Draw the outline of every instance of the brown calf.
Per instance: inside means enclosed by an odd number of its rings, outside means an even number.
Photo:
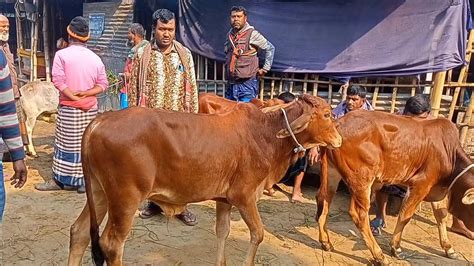
[[[463,221],[470,230],[474,230],[474,188],[473,170],[469,170],[454,181],[455,177],[472,164],[462,148],[458,138],[458,131],[453,123],[445,119],[421,120],[415,118],[403,117],[380,112],[352,111],[337,121],[337,127],[344,140],[343,144],[340,148],[333,150],[322,149],[322,162],[321,187],[318,199],[319,240],[325,250],[332,250],[326,225],[329,206],[337,188],[337,185],[342,177],[351,192],[351,200],[349,213],[376,261],[383,263],[389,263],[370,231],[368,212],[370,204],[371,187],[379,187],[383,184],[398,184],[408,187],[408,192],[401,208],[391,244],[392,255],[398,256],[401,251],[400,244],[402,232],[416,210],[416,208],[421,201],[436,202],[432,204],[438,224],[441,245],[449,257],[457,257],[447,237],[446,230],[446,213],[441,210],[437,202],[449,196],[448,208],[450,212]],[[328,158],[335,170],[328,181]],[[452,188],[448,191],[451,184]]]
[[[216,115],[183,113],[137,108],[103,114],[92,122],[85,131],[82,144],[82,160],[86,184],[87,203],[81,214],[71,228],[69,265],[80,265],[84,251],[91,240],[94,263],[101,265],[106,261],[108,265],[121,265],[124,242],[131,228],[136,209],[143,200],[148,199],[160,205],[167,216],[180,213],[186,204],[208,200],[216,200],[217,265],[225,264],[225,241],[230,231],[230,211],[232,206],[236,206],[250,231],[250,246],[246,259],[246,265],[252,265],[258,246],[263,239],[263,228],[256,203],[262,192],[264,181],[267,177],[282,176],[297,155],[293,154],[294,142],[285,126],[282,112],[264,113],[252,105],[241,104],[234,111]],[[305,95],[301,100],[285,108],[291,124],[291,129],[300,143],[307,148],[322,144],[339,147],[342,141],[332,120],[330,107],[323,99]],[[99,227],[107,212],[109,217],[103,233],[99,238]]]

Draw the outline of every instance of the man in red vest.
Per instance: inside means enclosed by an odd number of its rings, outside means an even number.
[[[273,60],[275,48],[270,42],[247,22],[247,10],[241,6],[234,6],[231,10],[230,22],[232,27],[228,34],[224,51],[226,55],[226,72],[228,81],[228,85],[226,91],[226,98],[237,101],[248,102],[258,95],[258,85],[257,76],[263,76],[270,70]],[[259,68],[257,53],[259,49],[265,50],[265,59],[263,67]]]

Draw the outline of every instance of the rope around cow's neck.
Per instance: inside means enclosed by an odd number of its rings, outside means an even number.
[[[297,147],[293,149],[294,153],[297,153],[306,151],[306,150],[297,140],[293,132],[289,123],[287,115],[285,110],[283,109],[285,108],[281,108],[281,110],[284,116],[285,122],[287,129],[289,132],[292,138],[297,145]]]
[[[474,164],[471,164],[468,166],[455,177],[454,180],[453,180],[448,188],[448,192],[449,192],[459,177],[460,177],[464,174],[470,169],[474,167]]]

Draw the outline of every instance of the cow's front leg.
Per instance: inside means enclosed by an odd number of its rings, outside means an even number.
[[[376,262],[384,265],[388,265],[389,263],[388,259],[384,255],[380,247],[376,241],[370,229],[369,218],[368,212],[370,205],[370,189],[366,190],[362,185],[360,190],[351,190],[351,194],[352,194],[349,212],[355,224],[361,233],[363,239],[368,247],[374,258]]]
[[[226,265],[225,252],[225,242],[229,234],[230,230],[230,219],[231,209],[232,205],[222,202],[216,201],[216,225],[217,247],[217,261],[216,265]]]
[[[401,207],[399,213],[396,226],[394,231],[393,236],[391,243],[391,251],[392,255],[396,257],[400,257],[402,251],[400,247],[401,238],[405,226],[409,222],[413,215],[416,211],[417,207],[427,195],[431,187],[424,184],[416,184],[408,189],[407,195],[403,202]],[[414,180],[430,180],[427,178],[421,177],[415,177]]]
[[[236,208],[237,207],[243,219],[247,225],[250,231],[250,246],[247,254],[246,259],[245,265],[254,265],[254,259],[259,245],[263,240],[264,235],[264,231],[260,216],[257,208],[255,195],[245,199],[245,203],[236,204]]]
[[[462,259],[462,256],[454,250],[454,249],[448,238],[447,229],[447,219],[448,213],[443,203],[446,203],[446,200],[436,202],[432,202],[431,204],[435,218],[437,222],[440,243],[441,247],[445,250],[446,256],[452,259]]]
[[[325,171],[328,171],[328,180],[321,182],[320,190],[317,196],[317,215],[316,219],[318,223],[319,233],[319,240],[324,250],[329,251],[333,250],[333,247],[330,241],[329,235],[327,227],[327,220],[330,207],[333,198],[337,190],[339,184],[342,177],[333,166],[328,168],[322,166],[321,171],[321,175],[325,174]],[[327,181],[327,184],[323,183]]]

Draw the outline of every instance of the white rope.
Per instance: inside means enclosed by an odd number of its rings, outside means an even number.
[[[448,192],[450,191],[452,187],[455,183],[459,177],[460,177],[470,169],[474,167],[474,164],[471,164],[467,167],[456,176],[448,188]]]
[[[294,141],[297,145],[297,147],[293,149],[294,153],[298,153],[303,151],[303,152],[307,150],[297,141],[297,140],[293,132],[289,123],[288,118],[286,112],[282,107],[281,110],[284,116],[287,128],[287,129],[289,132]]]

